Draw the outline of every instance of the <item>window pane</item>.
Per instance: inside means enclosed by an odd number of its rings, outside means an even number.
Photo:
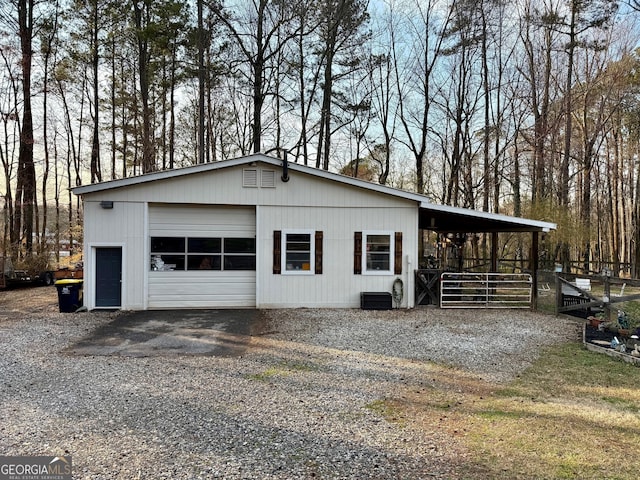
[[[221,253],[221,238],[188,238],[188,253]]]
[[[151,253],[180,253],[185,251],[185,239],[180,237],[151,237]]]
[[[310,244],[308,243],[297,243],[287,242],[287,251],[297,251],[308,252],[310,249]]]
[[[224,238],[224,253],[255,253],[255,238]]]
[[[298,234],[295,233],[286,235],[285,254],[285,271],[311,271],[311,254],[312,246],[311,242],[312,238],[311,234]]]
[[[309,253],[288,253],[287,258],[287,262],[307,262],[309,261],[310,257]]]
[[[389,271],[391,267],[391,236],[387,234],[372,234],[366,236],[366,271]]]
[[[224,260],[224,270],[247,270],[247,271],[256,269],[256,259],[255,255],[225,255]]]
[[[390,235],[367,235],[367,251],[380,252],[390,252]]]
[[[307,242],[307,244],[310,240],[310,234],[287,234],[287,242]]]
[[[383,254],[368,253],[366,259],[366,266],[367,270],[375,270],[386,271],[390,270],[390,265],[389,254]]]
[[[310,253],[289,253],[288,251],[286,262],[286,270],[291,271],[301,270],[302,271],[306,271],[310,270]]]
[[[221,270],[221,255],[188,255],[188,263],[187,270]]]
[[[286,244],[286,248],[287,252],[291,251],[295,251],[308,252],[311,250],[311,234],[287,234]]]
[[[185,270],[185,259],[184,255],[152,255],[151,262],[151,269],[155,271],[164,271]]]

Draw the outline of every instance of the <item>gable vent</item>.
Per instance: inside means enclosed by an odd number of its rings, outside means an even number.
[[[274,188],[276,185],[276,174],[274,170],[261,170],[261,187],[270,188]]]
[[[243,187],[258,187],[258,173],[257,169],[243,169]]]

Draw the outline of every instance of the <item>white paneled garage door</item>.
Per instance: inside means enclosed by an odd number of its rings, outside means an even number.
[[[149,236],[151,259],[148,286],[148,308],[206,308],[229,307],[254,307],[256,303],[255,241],[256,225],[254,208],[151,205],[149,209]]]

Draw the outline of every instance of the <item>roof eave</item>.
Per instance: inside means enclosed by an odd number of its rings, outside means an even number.
[[[95,184],[86,185],[75,187],[71,189],[74,194],[79,195],[109,190],[138,184],[142,184],[162,180],[179,177],[201,172],[216,170],[220,168],[227,168],[259,161],[265,161],[268,163],[278,164],[270,160],[272,158],[261,154],[254,154],[248,156],[216,162],[212,162],[184,167],[176,169],[158,171],[121,179],[107,181]]]
[[[490,233],[493,232],[531,232],[536,231],[546,233],[556,229],[557,225],[554,223],[518,217],[513,217],[505,215],[479,211],[444,205],[435,205],[428,202],[423,202],[420,206],[421,210],[438,214],[445,214],[474,219],[482,222],[484,226],[481,228],[470,230],[468,226],[463,224],[458,225],[444,229],[434,228],[434,230],[440,230],[453,233],[471,233],[475,231]]]

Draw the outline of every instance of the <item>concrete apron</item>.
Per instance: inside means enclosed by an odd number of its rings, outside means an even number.
[[[127,312],[120,315],[112,322],[96,329],[85,338],[68,348],[65,353],[76,355],[115,355],[140,357],[174,355],[232,356],[239,356],[247,349],[251,336],[263,333],[265,324],[258,310],[172,310],[170,311],[151,311]]]

